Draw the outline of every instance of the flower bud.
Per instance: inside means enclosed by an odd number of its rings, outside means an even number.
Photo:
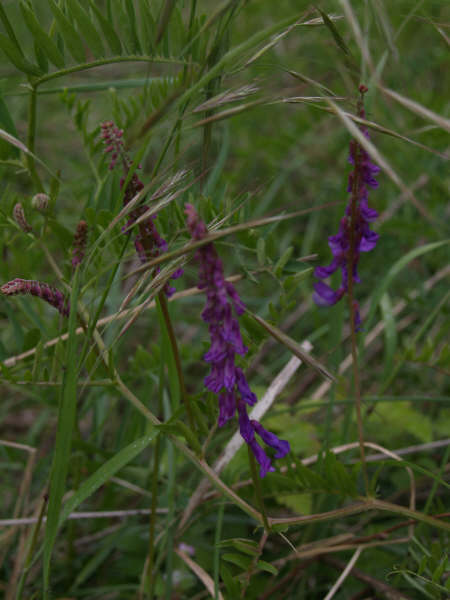
[[[74,239],[72,254],[72,265],[74,268],[81,263],[84,257],[86,248],[88,227],[87,222],[82,219],[78,224],[75,232]]]
[[[21,229],[26,233],[32,232],[32,228],[27,221],[25,215],[23,207],[21,203],[17,203],[13,209],[13,217],[16,222]]]
[[[32,197],[32,205],[34,209],[42,213],[46,212],[48,208],[50,199],[48,195],[44,193],[39,193]]]

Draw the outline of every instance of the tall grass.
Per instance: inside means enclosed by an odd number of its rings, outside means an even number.
[[[1,284],[20,278],[36,282],[33,295],[0,296],[1,452],[0,588],[5,598],[312,598],[444,598],[448,596],[449,484],[448,208],[445,172],[449,125],[445,75],[448,10],[444,2],[325,1],[318,8],[307,3],[162,1],[21,1],[0,6],[0,104]],[[218,428],[218,397],[204,385],[211,321],[201,319],[205,290],[198,287],[198,257],[214,249],[246,308],[242,315],[234,314],[247,351],[236,359],[258,401],[248,415],[291,446],[289,455],[276,460],[268,442],[263,445],[275,470],[262,478],[237,417]],[[370,203],[377,211],[378,246],[359,260],[360,284],[349,287],[350,303],[318,308],[313,301],[314,267],[328,262],[328,237],[336,232],[347,202],[348,146],[351,138],[381,169]],[[123,150],[113,170],[101,136],[101,123],[112,120],[122,132]],[[183,211],[186,204],[194,205],[208,231],[192,240]],[[71,304],[68,318],[56,311],[55,288]],[[357,113],[359,84],[367,86],[365,116]],[[78,248],[80,220],[88,225],[87,247]],[[355,332],[353,300],[358,299],[363,327]],[[168,245],[156,247],[153,226]],[[182,267],[182,278],[170,279]],[[177,290],[167,298],[168,284]]]

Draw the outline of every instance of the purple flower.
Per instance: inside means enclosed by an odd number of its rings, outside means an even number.
[[[50,286],[46,283],[35,280],[28,280],[17,278],[2,285],[0,288],[1,293],[8,296],[20,294],[30,294],[34,296],[39,297],[57,309],[62,315],[68,317],[70,310],[69,300],[57,289],[52,286]]]
[[[376,219],[378,215],[376,210],[368,206],[368,194],[369,188],[375,189],[379,186],[375,177],[380,171],[379,167],[372,163],[369,155],[356,140],[351,140],[350,147],[349,162],[355,167],[349,176],[347,191],[351,193],[344,217],[341,220],[338,233],[329,237],[328,242],[333,258],[329,266],[320,266],[315,269],[314,274],[319,280],[326,279],[339,269],[341,270],[341,284],[338,289],[334,290],[322,281],[315,282],[313,298],[316,304],[320,306],[330,306],[336,304],[348,291],[348,274],[351,269],[353,283],[360,283],[357,268],[361,252],[369,252],[375,248],[379,235],[370,229],[370,223]],[[363,105],[363,95],[368,89],[364,86],[360,86],[359,90],[361,94],[358,113],[361,118],[365,118],[365,113]],[[354,301],[355,330],[360,330],[361,320],[358,303]],[[364,137],[369,138],[367,127],[360,127]]]
[[[144,263],[158,256],[163,252],[167,251],[167,243],[160,235],[155,224],[156,215],[152,215],[137,224],[138,232],[134,240],[135,248],[140,261]],[[112,121],[107,121],[101,124],[101,137],[106,146],[105,153],[111,154],[110,170],[114,169],[119,159],[121,160],[124,175],[119,182],[122,190],[132,164],[124,148],[123,133]],[[144,184],[134,172],[125,189],[123,202],[125,207],[143,188]],[[122,231],[128,232],[142,215],[150,209],[148,205],[140,205],[129,213],[128,220]],[[176,290],[167,283],[163,289],[169,298]],[[183,269],[177,269],[171,276],[172,280],[179,278],[183,273]],[[161,270],[157,267],[153,273],[157,273]]]
[[[251,390],[242,369],[235,364],[236,355],[245,355],[249,350],[243,343],[237,316],[244,312],[245,307],[236,290],[230,282],[225,281],[223,265],[212,243],[207,243],[197,250],[195,257],[200,264],[200,270],[198,288],[204,290],[206,295],[206,304],[202,314],[203,320],[208,323],[211,342],[210,347],[203,359],[210,364],[210,372],[205,378],[204,382],[207,389],[218,395],[219,407],[218,425],[221,427],[235,416],[237,409],[240,434],[251,449],[260,467],[260,476],[264,477],[268,471],[274,471],[270,459],[254,437],[256,432],[265,444],[275,449],[275,458],[283,458],[290,450],[289,443],[264,429],[259,422],[249,419],[246,405],[253,406],[257,400],[256,395]],[[191,204],[186,204],[187,225],[194,240],[201,240],[207,233],[207,229]]]

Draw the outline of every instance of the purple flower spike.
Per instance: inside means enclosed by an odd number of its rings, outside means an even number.
[[[222,428],[238,411],[239,430],[242,437],[248,445],[260,466],[260,476],[264,477],[267,473],[274,470],[270,459],[255,438],[255,431],[267,445],[275,449],[275,458],[282,458],[291,450],[287,441],[278,439],[276,435],[266,430],[256,421],[249,419],[246,405],[253,406],[257,400],[256,395],[251,390],[242,369],[235,364],[235,355],[246,355],[248,349],[243,343],[237,317],[245,311],[245,306],[233,285],[224,278],[223,265],[212,243],[207,243],[197,250],[195,257],[200,264],[200,270],[198,288],[206,292],[206,305],[202,313],[202,318],[209,326],[211,345],[203,359],[210,364],[210,372],[204,380],[205,386],[218,396],[219,408],[218,426]],[[206,236],[208,232],[205,224],[200,220],[194,207],[190,204],[186,204],[187,226],[194,240],[200,240]]]
[[[58,289],[48,285],[47,283],[34,280],[28,280],[17,278],[0,286],[0,292],[5,295],[10,296],[20,294],[30,294],[42,299],[54,307],[64,316],[69,317],[70,307],[68,299]]]
[[[342,285],[335,291],[322,281],[315,282],[314,287],[313,301],[320,306],[330,306],[336,304],[348,291],[349,267],[352,273],[352,283],[360,283],[357,268],[361,252],[368,252],[374,249],[380,236],[370,229],[370,224],[379,216],[376,210],[368,206],[368,188],[375,189],[379,186],[375,177],[381,169],[371,162],[370,156],[356,140],[351,140],[350,145],[349,162],[354,168],[349,177],[347,190],[351,195],[345,211],[345,215],[341,220],[338,234],[328,237],[328,243],[333,256],[332,262],[327,266],[317,266],[313,274],[319,279],[325,279],[341,268]],[[361,95],[358,105],[358,116],[365,118],[363,98],[368,89],[362,84],[359,89]],[[357,302],[354,301],[354,325],[357,332],[361,327],[361,319]],[[364,136],[369,139],[367,127],[361,126],[361,130]]]
[[[167,243],[160,235],[155,224],[156,215],[153,215],[139,222],[137,234],[134,241],[135,249],[141,263],[145,263],[158,256],[163,252],[167,251]],[[105,153],[111,154],[110,170],[114,169],[118,161],[121,161],[124,174],[120,181],[120,187],[123,188],[132,164],[130,159],[124,148],[123,131],[117,128],[112,121],[107,121],[101,124],[101,137],[106,146]],[[125,207],[143,188],[144,184],[134,172],[124,191],[123,203]],[[129,213],[127,222],[122,231],[128,233],[139,218],[149,210],[149,206],[141,204]],[[177,290],[167,283],[164,288],[165,293],[169,298]],[[171,276],[172,280],[179,278],[183,273],[183,269],[177,269]],[[154,271],[155,275],[160,271],[158,266]]]

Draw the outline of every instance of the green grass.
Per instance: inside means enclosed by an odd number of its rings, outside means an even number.
[[[0,235],[2,253],[0,285],[17,277],[45,281],[72,298],[70,320],[34,296],[0,297],[0,462],[2,466],[0,514],[0,594],[8,600],[52,598],[222,598],[229,599],[394,597],[443,599],[448,596],[450,374],[448,279],[448,83],[447,70],[449,9],[444,1],[407,2],[324,0],[317,9],[305,2],[162,0],[49,1],[6,3],[0,7]],[[209,226],[216,249],[248,310],[239,320],[247,354],[239,359],[253,391],[265,402],[262,425],[292,445],[288,457],[273,462],[277,470],[257,483],[245,448],[232,446],[238,420],[217,429],[218,399],[202,383],[209,369],[202,358],[209,346],[208,326],[201,318],[205,298],[197,288],[198,266],[183,212],[186,201],[192,203]],[[327,238],[336,233],[347,201],[348,141],[357,136],[382,170],[368,201],[381,215],[373,225],[380,237],[375,250],[361,255],[358,269],[362,282],[353,289],[362,309],[363,329],[357,335],[360,400],[353,381],[351,330],[347,302],[320,309],[312,302],[314,267],[331,262]],[[120,230],[125,223],[119,168],[109,171],[99,125],[108,119],[122,128],[132,162],[128,182],[135,171],[146,186],[142,195],[159,212],[155,222],[169,249],[146,269],[140,267],[133,244]],[[71,269],[72,236],[81,218],[90,226],[86,256],[78,270]],[[367,84],[366,112],[371,138],[368,146],[355,118],[359,83]],[[168,304],[161,291],[174,269],[185,269]],[[13,219],[13,207],[20,201],[33,231],[25,233]],[[40,214],[31,200],[40,191],[49,195],[49,210]],[[357,565],[337,587],[332,587],[357,551]],[[363,430],[359,440],[355,406],[360,401]],[[359,446],[366,441],[367,487]],[[293,356],[304,364],[282,371]],[[311,343],[310,358],[300,344]],[[275,380],[279,391],[269,399]]]

